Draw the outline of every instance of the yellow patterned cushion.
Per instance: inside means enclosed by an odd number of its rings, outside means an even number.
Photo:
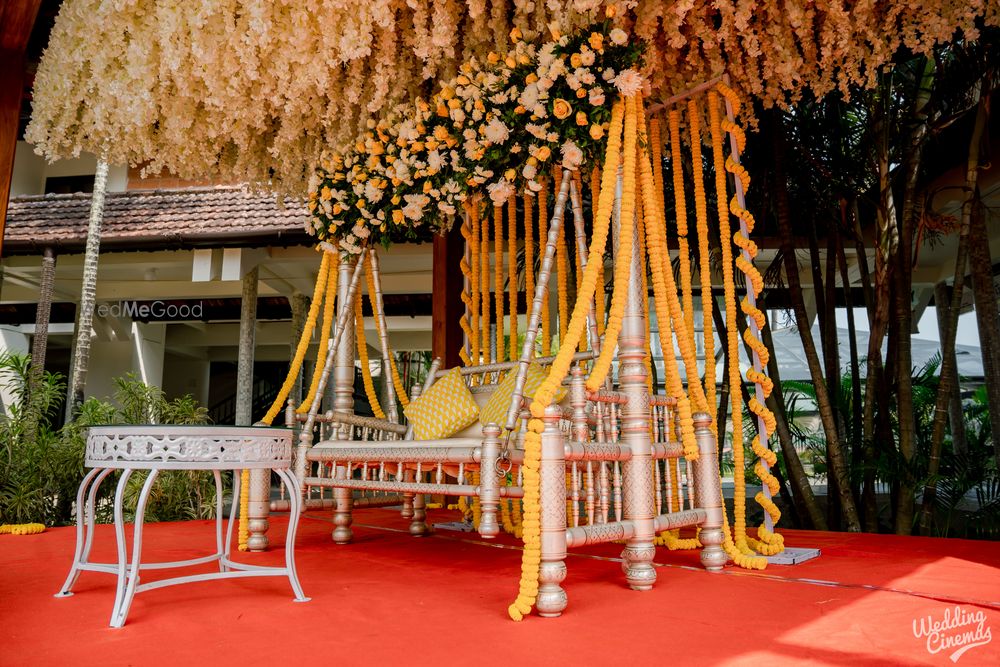
[[[410,403],[403,412],[413,425],[415,440],[427,440],[448,438],[476,421],[479,412],[479,408],[461,376],[459,368],[455,367],[435,382],[426,393]]]
[[[482,408],[480,414],[480,423],[485,424],[497,424],[502,428],[506,425],[507,416],[515,386],[517,371],[517,366],[509,371],[497,386],[489,400]],[[527,398],[532,398],[548,374],[538,363],[533,362],[528,367],[523,394]],[[559,403],[565,395],[566,390],[560,386],[556,393],[552,403]]]

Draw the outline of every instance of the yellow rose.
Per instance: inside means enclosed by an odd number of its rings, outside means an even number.
[[[512,69],[516,67],[517,63],[515,59],[511,56],[508,56],[505,60],[504,62],[507,67]]]
[[[548,24],[548,28],[551,35],[553,41],[557,41],[561,38],[562,34],[558,26],[557,22],[553,21]]]
[[[456,98],[453,98],[448,101],[448,107],[451,109],[457,109],[461,107],[462,103],[460,99]]]
[[[535,157],[540,161],[546,161],[550,157],[551,153],[550,147],[544,146],[540,147],[535,154]]]
[[[467,85],[471,82],[470,81],[466,76],[462,75],[461,75],[457,77],[456,82],[460,85]]]
[[[589,36],[588,41],[591,47],[595,51],[603,51],[603,35],[600,33],[594,32]]]
[[[604,134],[604,128],[599,124],[595,124],[590,127],[589,132],[590,137],[595,140],[598,140],[602,138]]]
[[[441,93],[441,97],[445,100],[449,100],[455,97],[455,91],[447,86],[442,89]]]
[[[393,179],[392,177],[392,184],[394,187],[398,187],[401,183],[402,181],[399,179],[394,177]],[[393,203],[397,203],[399,202],[395,202]]]
[[[432,138],[428,138],[425,143],[425,146],[428,151],[432,151],[436,149],[439,144],[436,140]]]
[[[419,141],[414,141],[411,145],[411,151],[418,152],[423,150],[424,146],[423,142]]]
[[[514,112],[517,114],[524,114],[526,111],[525,107],[519,105],[515,108]]]
[[[533,72],[527,75],[525,79],[525,83],[528,84],[534,83],[538,81],[538,76]]]
[[[332,192],[330,188],[326,186],[324,186],[321,191],[321,195],[320,196],[323,201],[329,201],[332,197]]]
[[[339,215],[343,210],[343,208],[341,204],[337,203],[333,205],[332,210],[333,215]]]
[[[527,55],[523,54],[518,57],[518,63],[521,65],[526,65],[530,63],[530,59]]]
[[[522,31],[517,27],[515,27],[510,31],[509,36],[513,43],[517,43],[523,36]]]
[[[606,18],[613,18],[616,14],[616,7],[613,5],[607,5],[605,12]]]
[[[582,112],[577,112],[576,117],[576,124],[579,126],[586,126],[589,122],[586,113]]]
[[[531,166],[536,167],[538,163],[538,161],[536,157],[533,156],[528,158],[527,163],[527,164]]]
[[[425,180],[423,186],[423,193],[427,193],[428,192],[433,188],[433,184],[429,180]]]
[[[446,117],[449,115],[447,107],[442,103],[438,103],[436,110],[436,114],[442,117]]]
[[[444,141],[448,136],[447,130],[444,126],[440,125],[434,129],[434,137],[439,141]]]
[[[576,93],[576,97],[581,99],[587,96],[587,90],[582,87],[577,89]]]
[[[573,53],[570,58],[570,63],[573,68],[578,68],[582,66],[582,56],[578,53]]]
[[[394,209],[392,212],[392,218],[394,223],[398,224],[402,224],[404,221],[404,217],[403,212],[399,209]]]
[[[515,181],[516,176],[516,169],[508,169],[504,174],[504,178],[509,182]]]
[[[499,62],[499,55],[494,52],[490,52],[487,56],[487,62],[494,65]]]
[[[358,199],[356,206],[359,209],[364,209],[366,206],[366,201],[363,199]]]
[[[401,199],[400,195],[394,195],[391,199],[391,203],[394,205],[398,205],[401,201]]]
[[[561,98],[556,98],[553,103],[553,113],[557,119],[561,120],[569,117],[572,112],[572,108],[569,102]]]

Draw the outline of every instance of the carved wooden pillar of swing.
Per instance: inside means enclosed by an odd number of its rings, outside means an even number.
[[[340,308],[347,309],[346,325],[341,333],[341,338],[335,353],[333,373],[333,405],[328,408],[336,412],[354,413],[354,389],[356,344],[353,300],[349,292],[355,266],[359,260],[355,258],[340,262],[338,285],[338,303]],[[353,497],[351,489],[335,488],[333,522],[335,527],[332,533],[333,541],[338,544],[348,544],[353,538],[352,523]],[[346,440],[351,438],[350,426],[345,425],[329,435],[332,440]],[[334,474],[337,478],[345,478],[351,473],[345,465],[337,465]]]
[[[634,533],[628,540],[622,554],[623,562],[622,567],[629,585],[633,590],[650,590],[657,577],[652,561],[655,554],[654,495],[650,471],[652,466],[650,398],[647,383],[647,372],[644,362],[648,325],[643,307],[642,270],[639,253],[638,224],[632,224],[633,241],[629,272],[627,300],[619,338],[619,387],[628,398],[621,411],[621,441],[631,449],[631,456],[623,465],[624,504],[623,509],[624,518],[634,526]]]
[[[445,369],[462,365],[459,353],[465,343],[464,334],[459,323],[464,311],[464,305],[461,299],[463,280],[460,263],[464,254],[464,246],[462,236],[455,229],[447,233],[435,236],[433,242],[432,286],[432,353],[434,357],[441,358]]]

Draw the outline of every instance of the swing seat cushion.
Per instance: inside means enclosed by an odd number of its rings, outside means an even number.
[[[518,369],[515,367],[507,372],[502,381],[498,384],[487,402],[480,411],[479,420],[482,424],[494,424],[504,427],[507,419],[507,415],[515,388],[516,378]],[[524,388],[523,395],[529,402],[548,375],[539,363],[533,362],[528,367]],[[553,403],[559,403],[564,397],[567,389],[560,387],[555,394]]]
[[[414,440],[434,440],[447,438],[464,429],[476,421],[479,414],[479,407],[461,376],[460,369],[456,367],[435,382],[428,391],[412,402],[403,410],[413,429]]]

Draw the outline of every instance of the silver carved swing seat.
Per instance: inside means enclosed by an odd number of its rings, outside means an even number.
[[[716,439],[707,413],[693,415],[699,458],[694,462],[685,461],[673,397],[648,391],[645,340],[648,334],[636,226],[632,224],[633,238],[625,313],[618,342],[617,382],[593,392],[586,389],[584,363],[597,355],[600,345],[591,309],[590,352],[578,353],[568,380],[568,395],[545,410],[539,469],[540,562],[537,610],[543,616],[558,616],[566,606],[566,595],[560,584],[566,574],[565,559],[568,548],[623,540],[622,565],[629,586],[640,591],[651,588],[657,576],[652,563],[657,532],[698,527],[703,566],[711,570],[721,569],[727,558],[721,547],[723,514]],[[319,414],[315,404],[306,416],[288,409],[289,425],[299,427],[296,468],[306,493],[307,488],[333,488],[334,542],[350,542],[354,492],[364,489],[403,495],[404,514],[411,516],[411,533],[426,534],[425,494],[478,497],[481,511],[479,531],[484,538],[499,534],[498,506],[525,495],[521,486],[522,444],[525,378],[530,363],[551,363],[551,358],[534,359],[539,317],[567,199],[571,196],[582,264],[587,263],[579,194],[566,172],[557,200],[519,361],[462,368],[460,374],[480,401],[495,387],[502,373],[517,368],[517,377],[506,424],[476,424],[448,439],[414,441],[411,427],[396,419],[375,419],[352,415],[353,345],[341,345],[353,309],[342,306],[317,390],[321,396],[336,356],[334,410]],[[355,262],[353,270],[342,264],[343,303],[352,303],[362,262]],[[423,390],[445,374],[434,363]],[[324,424],[324,439],[313,446],[315,424]]]

